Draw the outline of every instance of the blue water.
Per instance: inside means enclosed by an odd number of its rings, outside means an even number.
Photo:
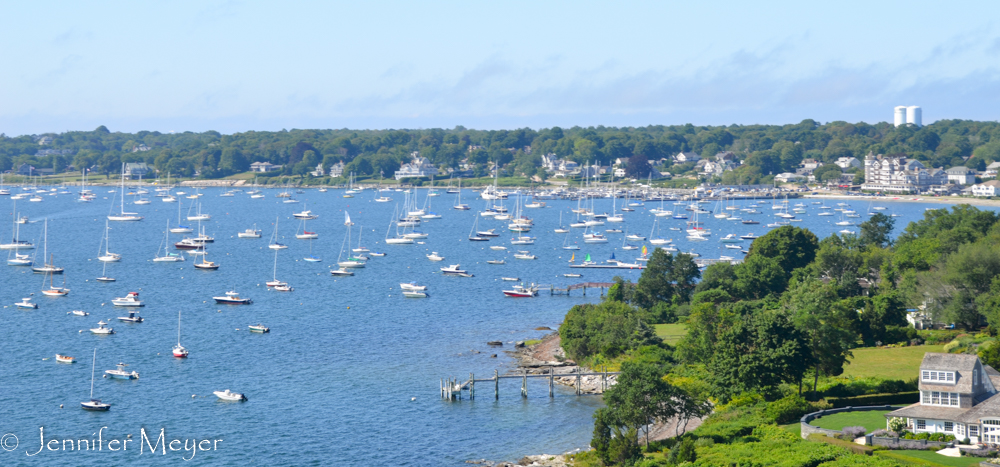
[[[37,221],[48,217],[48,251],[67,272],[54,280],[72,289],[68,297],[42,297],[43,277],[27,268],[0,266],[0,314],[5,330],[0,358],[0,433],[15,433],[21,444],[11,452],[0,450],[0,463],[7,465],[97,465],[135,460],[156,464],[175,463],[191,456],[182,440],[221,440],[214,450],[196,451],[192,464],[233,465],[463,465],[466,459],[512,460],[526,454],[560,452],[587,447],[592,429],[590,414],[602,403],[597,396],[577,397],[566,387],[549,399],[545,381],[532,381],[527,400],[519,397],[519,380],[501,382],[500,401],[493,400],[492,384],[480,384],[477,401],[443,402],[437,393],[440,377],[488,377],[513,367],[511,359],[484,344],[492,340],[515,341],[541,337],[540,325],[556,328],[571,305],[598,300],[598,294],[511,299],[503,297],[503,276],[561,286],[582,281],[609,281],[617,274],[636,281],[638,270],[582,270],[583,279],[563,278],[571,252],[560,249],[565,237],[552,233],[563,211],[563,223],[569,225],[576,201],[548,201],[549,208],[526,211],[535,221],[536,245],[510,246],[509,235],[476,244],[466,239],[483,203],[467,190],[462,195],[473,211],[451,211],[452,194],[432,199],[433,209],[445,218],[426,222],[419,229],[430,234],[424,245],[386,245],[382,242],[394,208],[404,193],[392,192],[393,203],[376,203],[371,190],[348,200],[337,190],[299,194],[300,204],[285,204],[269,189],[266,198],[220,197],[222,190],[203,190],[202,211],[213,216],[204,226],[217,241],[209,246],[209,258],[222,265],[218,271],[194,270],[191,256],[185,263],[152,263],[168,220],[177,224],[177,204],[126,205],[146,217],[142,222],[111,222],[111,250],[124,256],[120,263],[108,263],[107,274],[118,282],[95,282],[104,265],[96,259],[108,212],[117,208],[106,188],[97,188],[98,200],[78,204],[71,195],[47,196],[41,203],[17,202],[17,211]],[[667,230],[684,222],[661,217],[661,235],[672,238],[682,251],[693,249],[707,258],[740,254],[717,243],[725,233],[764,235],[773,216],[769,205],[761,205],[761,225],[749,226],[703,216],[714,234],[709,242],[688,242],[680,232]],[[344,210],[364,232],[360,243],[389,256],[375,257],[353,277],[330,277],[345,237]],[[570,239],[596,260],[635,258],[637,251],[622,251],[622,234],[610,234],[609,244],[584,245],[580,229],[571,229]],[[37,454],[41,426],[47,439],[91,439],[104,426],[102,451],[45,450]],[[274,252],[266,247],[278,216],[281,241],[291,247],[278,253],[277,276],[296,288],[292,293],[271,292],[263,283],[272,278]],[[321,216],[307,225],[321,235],[311,248],[324,262],[305,262],[310,242],[293,238],[299,223],[290,215],[306,208]],[[126,313],[109,302],[131,291],[141,292],[143,324],[117,322]],[[114,406],[106,413],[83,412],[78,405],[89,398],[92,354],[97,348],[95,395]],[[645,210],[660,204],[649,203],[626,215],[625,229],[649,236],[654,217]],[[843,228],[832,224],[840,217],[813,217],[817,211],[812,204],[802,223],[821,238]],[[154,444],[163,428],[166,442],[180,438],[179,451],[139,452],[142,428]],[[897,231],[924,212],[924,203],[892,203],[890,212],[899,214]],[[103,379],[100,375],[122,360],[142,376],[132,381]],[[255,301],[251,306],[219,306],[210,298],[233,289]],[[397,285],[407,280],[428,286],[429,299],[405,299]],[[0,198],[0,240],[9,240],[13,201]],[[228,388],[248,395],[249,403],[220,403],[211,392]],[[177,339],[177,311],[182,311],[181,341],[192,353],[185,361],[169,354]],[[457,262],[476,276],[472,278],[444,277],[437,270]],[[42,222],[21,225],[21,237],[41,243]],[[118,333],[99,337],[86,331],[103,318]],[[108,452],[108,439],[122,439],[133,434],[127,452]],[[12,304],[33,292],[39,310],[18,310]],[[239,239],[235,234],[256,224],[263,232],[261,239]],[[261,321],[272,329],[268,335],[249,334],[245,327]],[[480,217],[479,226],[507,233],[502,222]],[[515,260],[511,255],[520,248],[539,255],[537,261]],[[75,365],[55,364],[56,352],[79,358]],[[611,211],[610,199],[596,201],[596,211]],[[435,250],[447,259],[437,264],[424,257]],[[853,202],[854,207],[866,218],[867,202]],[[85,318],[66,314],[75,308],[92,313]],[[506,253],[489,250],[496,243],[508,245]],[[507,265],[489,265],[484,261],[503,257]],[[180,199],[185,216],[192,200]],[[183,236],[171,234],[171,244]]]

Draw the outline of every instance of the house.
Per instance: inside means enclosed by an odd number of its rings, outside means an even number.
[[[968,438],[973,443],[1000,443],[1000,398],[996,389],[1000,384],[1000,373],[988,365],[983,364],[975,354],[925,353],[918,374],[920,401],[909,406],[887,413],[886,417],[899,417],[907,420],[908,429],[915,433],[942,433],[954,435],[958,439]]]
[[[934,328],[934,320],[928,313],[918,310],[909,310],[906,316],[906,320],[912,328],[919,330],[932,329]]]
[[[722,163],[735,162],[737,161],[737,156],[731,151],[725,151],[723,152],[718,152],[715,156],[715,160]]]
[[[835,163],[835,164],[845,170],[852,168],[861,168],[862,164],[857,158],[853,157],[839,157]]]
[[[139,144],[134,146],[133,145],[132,152],[143,152],[151,150],[148,146],[142,143]]]
[[[416,151],[411,154],[412,159],[411,163],[401,165],[400,169],[396,171],[394,176],[397,181],[406,178],[431,177],[439,174],[438,169],[426,158],[419,155],[419,152]]]
[[[268,162],[255,162],[250,165],[250,170],[253,172],[261,172],[261,173],[273,171],[282,169],[282,165],[275,165]]]
[[[996,178],[999,170],[1000,170],[1000,162],[993,162],[986,166],[986,170],[982,173],[982,178]]]
[[[699,161],[702,158],[697,154],[693,152],[684,153],[686,152],[681,152],[675,156],[674,159],[676,163],[695,162]]]
[[[47,145],[52,143],[53,141],[53,137],[51,136],[43,136],[38,139],[38,144],[41,145]]]
[[[805,169],[810,174],[818,168],[824,165],[823,163],[811,158],[807,158],[802,160],[801,164],[801,168]]]
[[[614,170],[613,175],[617,178],[624,178],[626,173],[624,168],[617,168],[615,169]]]
[[[971,187],[972,195],[978,197],[991,197],[1000,195],[1000,180],[990,180],[983,183],[974,185]]]
[[[137,178],[147,175],[150,171],[150,170],[146,163],[136,163],[126,163],[125,165],[124,174],[126,179],[130,179]]]
[[[341,161],[334,164],[332,164],[329,169],[329,177],[341,177],[343,173],[345,164]]]
[[[26,163],[22,163],[18,168],[16,172],[17,175],[30,176],[38,175],[38,174],[34,166],[32,166]]]
[[[959,166],[946,169],[947,179],[948,183],[955,183],[961,185],[969,185],[975,183],[976,171],[967,167]]]
[[[809,179],[806,176],[794,173],[785,172],[777,175],[774,178],[775,181],[781,183],[788,183],[805,182]]]

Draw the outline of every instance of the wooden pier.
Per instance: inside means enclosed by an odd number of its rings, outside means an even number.
[[[440,379],[440,388],[441,398],[447,400],[462,400],[464,391],[468,391],[469,400],[474,400],[476,393],[476,382],[483,383],[493,382],[495,400],[499,400],[500,379],[521,379],[521,397],[527,398],[528,388],[527,382],[529,378],[548,378],[548,397],[554,397],[555,377],[575,377],[576,381],[575,388],[576,395],[584,395],[582,388],[582,377],[587,376],[601,376],[601,395],[609,387],[608,376],[620,374],[617,372],[610,372],[606,371],[600,372],[583,373],[578,366],[576,372],[556,375],[551,367],[547,374],[528,374],[526,370],[521,370],[521,375],[499,375],[498,370],[494,370],[494,377],[485,379],[476,379],[474,374],[470,373],[469,379],[463,382],[455,378]]]

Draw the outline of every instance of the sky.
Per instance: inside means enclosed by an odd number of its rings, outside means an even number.
[[[499,129],[592,126],[783,124],[803,121],[891,122],[895,105],[921,105],[925,124],[941,119],[997,120],[1000,109],[1000,2],[848,1],[827,2],[663,1],[344,2],[312,1],[31,2],[0,0],[0,132],[9,136],[107,127],[112,131],[219,131],[223,133],[300,128],[455,128]]]

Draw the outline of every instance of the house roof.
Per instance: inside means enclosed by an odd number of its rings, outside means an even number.
[[[1000,187],[1000,180],[990,180],[983,183],[979,184],[981,186],[985,186]]]
[[[920,390],[956,392],[969,394],[973,393],[972,382],[972,374],[979,359],[976,355],[962,354],[931,353],[926,353],[920,367],[921,370],[932,370],[955,371],[956,375],[954,384],[937,384],[925,382],[921,379],[919,385]]]
[[[956,420],[966,423],[976,423],[983,418],[996,418],[998,413],[1000,413],[1000,393],[991,395],[983,401],[975,405],[973,408],[969,409]]]
[[[927,406],[917,403],[885,414],[886,418],[893,417],[946,420],[957,420],[963,417],[965,413],[971,411],[970,409],[932,406]]]
[[[975,171],[967,167],[960,166],[956,166],[945,170],[949,175],[966,175],[971,173],[975,173]]]

